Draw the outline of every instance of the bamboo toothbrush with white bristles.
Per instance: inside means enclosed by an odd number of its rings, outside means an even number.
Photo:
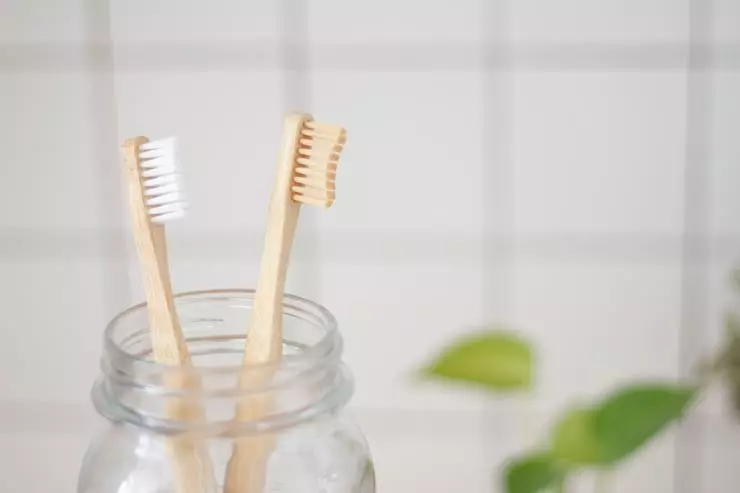
[[[268,364],[267,368],[273,368],[281,360],[283,348],[283,299],[288,264],[301,206],[305,204],[326,208],[333,204],[335,197],[335,178],[339,157],[346,139],[346,131],[339,126],[314,122],[311,114],[293,113],[285,117],[277,172],[269,208],[268,223],[257,286],[243,358],[246,374],[251,366]],[[265,486],[267,463],[273,447],[273,438],[264,435],[238,438],[226,471],[224,493],[262,493]],[[243,400],[237,406],[237,421],[257,420],[269,413],[272,399],[268,394]],[[248,378],[244,385],[258,387],[267,383],[271,375],[261,372]]]
[[[133,233],[138,254],[146,297],[154,360],[158,363],[186,368],[191,365],[188,349],[176,312],[169,271],[164,223],[181,218],[185,215],[186,204],[184,200],[178,172],[176,149],[176,139],[172,137],[151,142],[145,137],[135,137],[125,141],[123,146],[124,158],[124,173],[128,194]],[[177,493],[217,493],[218,489],[210,457],[205,446],[192,437],[173,437],[167,439]],[[178,400],[167,404],[167,417],[174,420],[192,421],[202,419],[203,415],[200,406]],[[196,388],[197,383],[190,373],[176,370],[167,377],[167,384],[177,388]]]

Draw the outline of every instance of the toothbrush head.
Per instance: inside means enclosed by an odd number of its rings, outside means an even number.
[[[327,208],[331,206],[335,199],[335,181],[338,161],[346,140],[346,132],[344,128],[334,125],[314,122],[311,118],[303,120],[299,133],[298,143],[291,190],[291,197],[294,202]]]
[[[177,161],[177,141],[175,137],[170,137],[140,144],[138,150],[142,185],[148,214],[152,222],[160,224],[184,217],[187,208],[187,204],[183,192],[182,179]]]

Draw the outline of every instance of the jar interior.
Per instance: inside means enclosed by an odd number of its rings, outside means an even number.
[[[299,297],[286,296],[283,309],[283,358],[277,363],[251,366],[243,365],[243,354],[251,314],[254,291],[214,291],[182,294],[176,297],[176,307],[191,359],[190,366],[161,365],[154,360],[146,305],[140,305],[124,312],[111,323],[106,332],[106,348],[103,360],[104,377],[98,387],[97,407],[105,415],[113,415],[139,425],[155,429],[195,430],[198,426],[209,429],[211,433],[244,433],[279,426],[344,403],[352,393],[351,377],[340,361],[342,342],[331,314],[322,307]],[[270,414],[252,422],[234,423],[234,411],[237,401],[261,395],[275,404]],[[173,405],[197,406],[203,412],[200,424],[175,422],[167,416]],[[252,377],[269,373],[269,379]]]
[[[245,341],[248,333],[253,297],[253,291],[236,291],[214,292],[210,295],[199,296],[187,293],[176,297],[176,306],[181,326],[194,365],[200,367],[237,367],[241,365]],[[290,360],[292,356],[306,354],[309,349],[318,347],[334,329],[331,315],[308,305],[306,300],[290,297],[284,304],[283,331],[283,356]],[[144,306],[140,305],[123,313],[109,327],[108,336],[111,343],[133,359],[154,362],[147,312]],[[234,296],[233,293],[243,293],[243,296]]]

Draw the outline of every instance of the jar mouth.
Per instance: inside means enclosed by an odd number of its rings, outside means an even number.
[[[246,368],[243,362],[220,365],[212,365],[205,369],[198,370],[210,373],[226,373],[238,370],[260,372],[280,366],[290,366],[309,359],[326,357],[336,345],[338,337],[337,323],[333,314],[323,306],[305,298],[290,294],[285,294],[283,303],[284,311],[296,311],[320,324],[325,334],[313,344],[307,346],[298,354],[283,354],[281,361],[277,363],[264,363],[250,364]],[[148,353],[128,351],[122,347],[122,341],[117,338],[122,322],[136,313],[147,311],[147,303],[143,302],[128,308],[113,318],[106,328],[104,334],[104,350],[114,358],[125,360],[154,369],[159,368],[163,371],[182,367],[154,361]],[[255,289],[228,289],[220,289],[188,291],[174,294],[175,303],[180,306],[192,303],[201,303],[211,301],[244,301],[253,302],[256,293]],[[242,337],[246,337],[246,327]]]
[[[185,292],[174,295],[175,307],[189,353],[189,361],[182,366],[155,361],[146,303],[137,304],[114,317],[105,330],[101,367],[104,374],[94,388],[93,401],[101,414],[115,420],[119,419],[157,430],[217,429],[219,434],[241,432],[289,423],[347,403],[353,388],[351,376],[341,361],[343,342],[334,316],[323,306],[302,297],[286,294],[283,300],[283,357],[273,362],[245,365],[242,358],[255,294],[255,289],[216,289]],[[234,405],[249,398],[266,399],[276,403],[271,413],[251,422],[234,422]],[[203,410],[199,424],[174,418],[168,410],[179,407],[197,407]]]

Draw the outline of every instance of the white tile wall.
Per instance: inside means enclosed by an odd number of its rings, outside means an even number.
[[[490,491],[497,467],[508,454],[523,449],[566,403],[601,392],[617,380],[641,376],[672,377],[690,362],[682,361],[682,302],[697,308],[705,325],[690,328],[708,348],[719,339],[721,315],[731,299],[725,278],[740,246],[738,183],[740,96],[736,71],[740,11],[733,0],[714,0],[693,11],[711,16],[694,35],[725,44],[711,71],[694,74],[709,84],[693,85],[685,69],[691,14],[688,0],[512,1],[299,2],[173,1],[46,2],[0,1],[0,212],[0,289],[4,310],[0,364],[0,456],[7,467],[0,476],[1,491],[73,491],[80,456],[94,428],[87,392],[96,372],[100,332],[115,312],[142,297],[115,172],[116,143],[130,134],[179,135],[192,210],[189,220],[170,229],[171,261],[178,290],[254,284],[282,113],[301,102],[320,119],[345,124],[350,138],[339,173],[337,206],[328,211],[305,210],[289,289],[325,303],[339,318],[358,385],[354,408],[376,456],[380,492]],[[541,390],[526,403],[414,383],[409,374],[439,346],[459,332],[486,324],[512,324],[536,340],[541,352]],[[690,472],[705,493],[725,491],[738,480],[733,465],[740,443],[724,417],[721,396],[711,396],[683,441],[666,435],[614,476],[611,492],[694,493],[677,481],[675,456],[682,446],[698,450]],[[691,281],[704,297],[681,299],[686,198],[703,184],[686,181],[687,139],[703,139],[704,132],[688,133],[687,101],[699,97],[705,106],[708,140],[701,165],[706,177],[707,208],[699,226],[711,254]],[[284,35],[295,41],[306,35],[309,43],[301,70],[285,73],[282,65],[301,61],[280,44]],[[507,43],[495,56],[485,59],[482,41]],[[42,476],[24,473],[41,462],[49,465]],[[497,57],[503,53],[528,57],[523,64]],[[574,490],[586,492],[592,477]]]
[[[19,72],[2,73],[0,80],[0,104],[3,116],[3,130],[0,134],[0,145],[5,151],[4,164],[0,173],[3,188],[0,203],[5,211],[0,217],[0,224],[4,228],[31,229],[84,229],[104,226],[104,219],[97,204],[99,198],[97,164],[94,153],[92,131],[95,124],[91,119],[91,80],[88,74],[73,71],[69,72],[35,73]]]
[[[481,406],[477,398],[469,401],[450,400],[416,384],[413,372],[435,351],[463,327],[476,328],[482,324],[483,304],[481,285],[481,265],[416,265],[412,263],[390,265],[380,262],[333,264],[326,265],[323,271],[323,295],[321,301],[335,313],[346,337],[346,357],[358,381],[355,404],[360,407],[389,409],[474,408]]]
[[[696,444],[704,450],[702,467],[704,471],[701,487],[701,492],[712,493],[721,493],[727,490],[728,485],[735,485],[740,479],[740,472],[737,466],[737,444],[740,439],[737,428],[737,421],[725,418],[716,418],[703,422],[705,440]]]
[[[517,74],[514,83],[515,112],[513,138],[515,166],[515,227],[524,234],[555,234],[562,233],[679,235],[682,229],[685,149],[675,144],[685,139],[685,120],[686,76],[679,73],[526,73]]]
[[[312,105],[323,120],[344,122],[348,129],[348,144],[337,179],[337,196],[346,206],[318,216],[319,229],[331,231],[373,231],[382,238],[395,233],[437,232],[469,234],[479,230],[485,213],[483,206],[486,189],[482,180],[486,170],[481,164],[484,156],[484,135],[481,127],[482,111],[480,106],[484,89],[482,76],[478,73],[423,72],[419,73],[320,71],[311,78]]]
[[[712,75],[712,97],[708,100],[707,123],[710,129],[707,153],[707,182],[708,200],[706,205],[708,220],[707,229],[712,234],[708,245],[712,264],[707,271],[705,282],[706,304],[704,319],[707,335],[706,339],[708,347],[716,347],[724,338],[724,316],[730,310],[740,309],[729,273],[737,265],[740,255],[736,246],[737,239],[740,234],[740,227],[737,220],[732,218],[733,212],[739,210],[740,204],[734,183],[739,183],[740,177],[736,163],[740,157],[740,145],[733,131],[740,122],[740,96],[733,88],[737,87],[738,77],[735,73],[717,72]],[[717,393],[707,406],[715,413],[720,413],[726,404],[721,393]]]
[[[576,262],[559,265],[522,261],[516,269],[515,303],[517,324],[537,342],[541,368],[541,385],[538,398],[541,407],[551,412],[556,411],[575,399],[600,394],[614,381],[642,378],[669,378],[676,375],[678,362],[676,329],[679,325],[679,267],[677,263],[663,266],[580,265]],[[598,364],[592,360],[594,354],[598,354]],[[584,365],[588,365],[589,370],[584,372]]]
[[[455,43],[476,42],[481,39],[485,26],[481,21],[482,3],[474,0],[462,0],[452,9],[447,3],[440,1],[425,2],[423,12],[419,8],[419,4],[411,2],[397,2],[390,0],[353,4],[339,0],[329,0],[311,3],[308,9],[309,31],[312,41],[322,44],[329,43],[347,43],[362,44],[367,43],[392,45],[400,43]]]
[[[111,23],[116,41],[123,44],[160,43],[177,43],[192,44],[216,42],[227,43],[245,41],[273,40],[278,36],[278,2],[238,2],[231,0],[219,0],[209,1],[207,5],[195,0],[180,1],[176,0],[167,0],[158,2],[156,8],[144,0],[110,0]]]
[[[713,0],[708,6],[711,18],[710,23],[709,38],[714,41],[720,43],[737,43],[740,38],[740,30],[738,30],[738,23],[740,23],[740,4],[732,0]]]
[[[98,370],[102,332],[110,317],[105,288],[104,267],[101,260],[75,260],[6,258],[0,264],[0,276],[3,280],[2,294],[4,310],[3,343],[0,347],[2,366],[0,381],[0,402],[46,402],[79,403],[88,400],[89,389]]]
[[[0,42],[9,44],[40,43],[83,42],[87,40],[87,35],[85,23],[85,2],[81,0],[73,0],[64,4],[53,2],[34,2],[4,1],[0,6]]]
[[[80,438],[68,433],[54,433],[23,430],[23,432],[4,432],[3,441],[0,450],[5,462],[3,476],[0,480],[0,487],[5,491],[35,491],[42,492],[57,487],[62,491],[73,491],[77,480],[74,468],[72,467],[73,459],[79,461],[83,457],[85,444]],[[31,472],[37,465],[43,467],[43,474],[39,471],[35,474]]]
[[[586,0],[567,0],[556,2],[550,2],[546,0],[518,0],[507,4],[511,18],[510,30],[514,40],[525,42],[584,43],[633,43],[656,42],[661,43],[683,41],[687,39],[689,14],[689,0],[626,0],[601,0],[597,2]]]
[[[709,101],[711,108],[709,112],[710,137],[708,155],[708,180],[710,219],[709,226],[713,235],[721,237],[735,237],[740,234],[740,222],[733,215],[734,211],[740,210],[740,195],[734,185],[740,180],[740,167],[736,164],[740,156],[740,144],[736,130],[740,122],[740,93],[737,89],[740,83],[740,75],[736,72],[723,72],[712,74],[712,97]]]

